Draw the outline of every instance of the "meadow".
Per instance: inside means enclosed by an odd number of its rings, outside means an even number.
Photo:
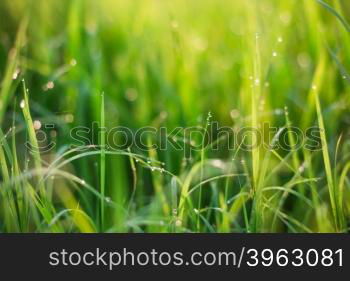
[[[350,215],[350,110],[349,86],[350,75],[350,2],[345,0],[106,0],[1,0],[0,8],[0,232],[241,232],[245,233],[268,232],[348,232]],[[238,136],[232,146],[232,135]],[[267,126],[273,130],[262,130]]]

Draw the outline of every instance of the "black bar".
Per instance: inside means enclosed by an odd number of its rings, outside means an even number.
[[[308,276],[317,277],[334,277],[340,274],[350,273],[350,236],[346,234],[0,234],[0,271],[7,276],[15,278],[19,276],[38,278],[64,277],[78,274],[80,278],[91,277],[100,278],[107,276],[112,278],[137,276],[142,277],[160,276],[165,277],[173,276],[195,277],[199,279],[203,276],[214,278],[223,277],[227,278],[246,277],[280,276],[281,277],[299,276],[304,278]],[[80,256],[90,252],[96,256],[87,255],[86,259],[90,263],[95,261],[98,247],[100,254],[106,251],[107,255],[111,252],[117,252],[122,256],[125,252],[132,252],[135,256],[144,251],[151,257],[152,250],[158,253],[165,251],[172,255],[176,252],[183,252],[183,265],[165,265],[131,265],[131,255],[126,256],[127,266],[121,265],[115,266],[111,269],[102,263],[89,266],[85,265],[63,265],[61,259],[59,265],[50,265],[49,261],[56,264],[58,255],[52,254],[53,251],[61,255],[63,248],[67,253],[65,257],[69,261],[68,257],[73,252],[78,252]],[[232,262],[228,265],[190,265],[189,258],[195,251],[204,254],[209,251],[214,253],[223,252],[236,252],[236,265],[233,266],[234,257],[230,256]],[[262,259],[259,255],[259,265],[255,267],[248,266],[246,262],[252,260],[247,253],[248,249],[255,249],[261,254],[262,249],[270,249],[274,254],[274,261],[269,267],[261,264]],[[295,258],[291,253],[295,249],[301,249],[304,254],[304,264],[300,267],[291,265],[291,261]],[[329,249],[333,254],[333,263],[330,267],[322,265],[320,261],[323,249]],[[281,249],[288,251],[288,264],[284,266],[276,265],[276,252]],[[309,256],[311,266],[305,262],[305,254],[311,249],[318,250],[319,262],[315,265],[315,251],[310,251]],[[334,254],[338,249],[342,250],[342,266],[340,266],[339,254]],[[243,247],[245,248],[239,269],[237,265]],[[73,253],[72,260],[76,264],[79,258]],[[197,256],[196,263],[204,257]],[[283,256],[279,262],[284,264]],[[165,254],[164,264],[168,261]],[[50,252],[54,258],[50,259]],[[209,262],[212,255],[208,255]],[[325,264],[329,262],[326,257]],[[301,261],[297,260],[296,265]],[[266,252],[267,256],[271,252]],[[142,261],[147,261],[145,257]]]

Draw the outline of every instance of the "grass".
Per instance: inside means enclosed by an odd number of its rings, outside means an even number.
[[[100,141],[101,150],[100,169],[100,183],[101,191],[100,189],[101,195],[101,227],[102,231],[104,229],[105,213],[105,176],[106,178],[105,172],[106,168],[105,167],[106,163],[105,157],[106,159],[105,153],[105,149],[106,149],[105,145],[106,137],[106,133],[103,129],[105,128],[105,117],[104,106],[105,108],[104,101],[104,95],[102,92],[101,99],[101,118],[100,123],[101,121],[101,128],[103,128],[101,132]]]
[[[349,232],[350,193],[349,88],[350,51],[349,2],[341,0],[251,0],[243,1],[211,0],[200,1],[112,0],[37,1],[2,0],[0,9],[0,232],[334,232]],[[138,144],[126,142],[124,133],[110,134],[115,128],[134,133],[144,130]],[[310,127],[315,127],[312,138],[319,145],[312,148],[295,133],[295,129],[306,133]],[[234,147],[227,148],[233,141],[223,128],[238,134]],[[258,141],[271,144],[246,148]],[[245,136],[239,135],[245,127],[250,129]],[[276,146],[282,141],[291,149]],[[206,133],[211,137],[201,138],[198,132]],[[266,124],[276,130],[264,131]],[[192,129],[177,133],[176,128]],[[217,121],[221,129],[213,128]]]

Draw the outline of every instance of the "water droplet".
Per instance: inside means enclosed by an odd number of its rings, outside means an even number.
[[[281,109],[277,109],[273,112],[277,115],[279,115],[283,114],[283,110]]]
[[[317,89],[317,86],[316,85],[312,85],[312,89],[315,90]]]
[[[74,115],[72,114],[68,114],[64,115],[64,121],[67,123],[72,123],[74,120]]]
[[[277,52],[275,50],[272,54],[273,57],[277,57]]]
[[[84,185],[86,184],[85,180],[81,180],[81,184]]]
[[[71,59],[70,62],[71,67],[72,66],[76,66],[77,62],[75,59]]]
[[[40,130],[41,126],[42,126],[41,122],[39,120],[35,120],[33,123],[33,126],[35,130]]]
[[[279,43],[283,42],[283,38],[280,36],[280,38],[279,36],[277,40]]]
[[[23,109],[25,106],[25,100],[21,100],[20,105],[21,108]]]
[[[132,102],[136,100],[138,96],[138,92],[137,90],[133,88],[130,88],[126,90],[125,95],[126,99],[130,101],[131,102]]]
[[[239,117],[240,116],[240,112],[236,109],[232,109],[230,112],[230,115],[232,119],[235,119]]]
[[[287,117],[289,114],[288,108],[286,105],[284,108],[284,112]]]
[[[179,219],[178,218],[175,222],[176,227],[181,227],[182,225],[182,221]]]
[[[105,201],[108,203],[112,203],[110,202],[112,201],[110,197],[105,197]]]
[[[347,78],[344,74],[342,77],[343,79],[347,79]]]
[[[50,133],[51,138],[53,138],[57,137],[57,131],[55,130],[51,130]]]
[[[311,60],[309,54],[305,53],[299,53],[297,57],[297,61],[298,65],[302,68],[308,68],[310,65],[311,64]]]
[[[259,85],[260,83],[260,79],[256,78],[258,79],[255,79],[254,83],[256,84],[254,85]]]
[[[13,74],[12,77],[13,80],[17,79],[20,72],[20,69],[17,68]]]
[[[53,81],[51,81],[47,82],[47,84],[45,85],[45,89],[48,90],[55,88],[53,87],[55,86]]]
[[[206,122],[207,120],[207,125],[210,125],[210,120],[212,117],[211,113],[209,110],[207,117]]]
[[[198,209],[195,208],[193,209],[196,214],[200,213],[199,212]]]

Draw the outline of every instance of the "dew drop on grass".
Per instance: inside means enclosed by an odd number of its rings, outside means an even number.
[[[72,114],[68,114],[64,115],[64,121],[67,123],[72,123],[74,120],[74,115]]]
[[[283,39],[280,35],[277,40],[279,42],[277,43],[282,43],[283,41]]]
[[[181,227],[182,225],[182,221],[179,219],[178,218],[175,222],[175,224],[177,227]]]
[[[86,184],[85,180],[81,180],[81,184],[84,185]]]
[[[211,113],[209,110],[207,117],[206,122],[207,120],[207,125],[210,125],[210,120],[212,117]]]
[[[230,112],[230,115],[232,119],[235,119],[239,117],[240,116],[240,112],[236,109],[232,109]]]
[[[22,99],[20,103],[20,107],[23,109],[25,106],[25,101]]]
[[[105,201],[108,203],[111,203],[112,201],[110,197],[105,197]]]
[[[33,123],[33,126],[35,130],[40,130],[42,125],[40,121],[39,120],[35,120]]]
[[[298,65],[302,68],[308,68],[310,65],[311,61],[310,56],[306,53],[299,53],[297,57],[297,61]]]
[[[283,114],[283,110],[281,109],[275,109],[274,112],[276,115],[280,115]]]
[[[21,71],[17,68],[13,74],[12,77],[13,80],[16,80],[17,79],[20,72]]]
[[[315,90],[317,89],[317,86],[316,85],[312,85],[312,89]]]
[[[138,96],[138,92],[137,90],[133,88],[130,88],[126,90],[125,95],[126,99],[130,101],[131,102],[132,102],[136,100]]]
[[[256,78],[258,79],[255,79],[254,83],[256,84],[254,85],[260,85],[260,79]]]
[[[50,90],[54,88],[54,86],[55,86],[53,81],[50,81],[46,83],[43,88],[44,91]]]
[[[77,62],[75,59],[71,59],[70,62],[71,67],[72,66],[76,66]]]
[[[277,52],[275,50],[272,54],[273,57],[277,57]]]

